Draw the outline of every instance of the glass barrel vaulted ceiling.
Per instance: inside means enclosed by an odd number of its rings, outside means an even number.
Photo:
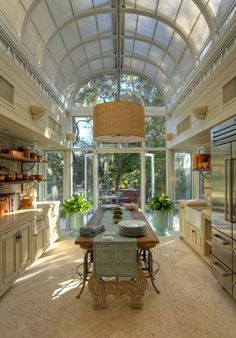
[[[46,74],[49,81],[59,92],[63,96],[72,103],[80,87],[90,79],[101,74],[117,73],[117,69],[126,74],[136,74],[149,80],[158,87],[168,106],[172,103],[188,79],[196,71],[203,58],[216,42],[222,29],[222,25],[235,14],[235,0],[131,0],[127,1],[119,0],[108,1],[102,0],[15,0],[10,1],[0,0],[1,27],[10,27],[11,32],[15,32],[27,51],[36,61],[41,70]]]

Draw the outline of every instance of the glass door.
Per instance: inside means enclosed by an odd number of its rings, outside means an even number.
[[[99,194],[98,198],[99,204],[117,204],[122,205],[125,203],[129,203],[133,202],[139,204],[140,204],[140,184],[141,178],[140,167],[141,161],[140,157],[140,153],[98,153],[98,186]]]
[[[45,192],[46,200],[51,201],[57,200],[62,201],[63,201],[64,189],[64,153],[59,151],[55,152],[51,151],[46,151],[45,154],[45,158],[47,162],[46,177]]]
[[[191,172],[192,166],[192,156],[191,152],[176,152],[175,155],[175,161],[174,159],[175,167],[175,202],[177,202],[182,199],[192,199],[192,170]]]
[[[92,202],[93,198],[93,153],[89,152],[85,152],[75,151],[73,153],[73,193],[79,194],[81,193],[85,193],[85,197],[91,199]]]

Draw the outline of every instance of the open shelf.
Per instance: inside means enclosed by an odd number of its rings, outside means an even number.
[[[25,162],[38,163],[47,163],[46,161],[42,160],[29,158],[23,157],[15,157],[12,155],[4,153],[0,153],[0,159],[10,160],[17,161]]]
[[[46,181],[45,179],[43,180],[22,180],[8,181],[4,181],[0,182],[0,185],[4,185],[15,184],[20,184],[29,183],[27,184],[31,183],[42,182]]]

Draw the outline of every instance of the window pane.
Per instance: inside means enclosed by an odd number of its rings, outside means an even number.
[[[165,141],[163,137],[164,132],[165,134],[166,126],[166,121],[164,116],[161,116],[157,117],[148,117],[145,119],[146,137],[146,146],[149,147],[165,147]]]
[[[91,199],[92,202],[93,198],[93,158],[92,153],[80,152],[76,152],[76,150],[73,154],[73,193],[80,194],[80,193],[85,192],[87,198]]]
[[[47,168],[47,179],[46,184],[47,190],[46,188],[47,194],[47,200],[58,200],[62,201],[63,199],[63,193],[64,171],[64,157],[63,153],[57,152],[46,152]]]
[[[77,147],[84,148],[89,147],[93,145],[93,124],[92,117],[74,117],[73,122],[73,133],[75,134],[75,138],[73,142],[73,147]]]
[[[192,197],[192,173],[191,168],[192,170],[191,157],[191,153],[180,152],[176,152],[175,155],[175,201],[178,201],[182,199],[191,199]]]

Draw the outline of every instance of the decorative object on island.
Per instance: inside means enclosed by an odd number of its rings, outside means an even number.
[[[169,214],[173,212],[174,208],[174,203],[168,196],[163,193],[156,195],[151,198],[148,203],[149,206],[152,211],[152,214],[153,226],[156,230],[157,234],[161,236],[165,236],[167,234]]]
[[[80,227],[84,226],[85,224],[85,217],[92,206],[90,201],[86,199],[85,198],[85,193],[80,193],[82,194],[73,194],[68,198],[64,200],[61,204],[61,210],[63,217],[69,217],[69,221],[72,232],[73,233],[71,233],[73,237],[77,237],[79,234]]]
[[[121,208],[119,207],[115,207],[113,210],[113,219],[114,223],[117,223],[121,221],[123,212]]]
[[[99,142],[120,143],[134,143],[143,141],[145,138],[145,118],[144,107],[141,105],[133,102],[125,101],[115,101],[106,103],[98,104],[94,107],[93,116],[93,136],[94,140]]]
[[[193,154],[192,159],[192,169],[195,170],[209,170],[211,165],[211,155],[207,154]]]

